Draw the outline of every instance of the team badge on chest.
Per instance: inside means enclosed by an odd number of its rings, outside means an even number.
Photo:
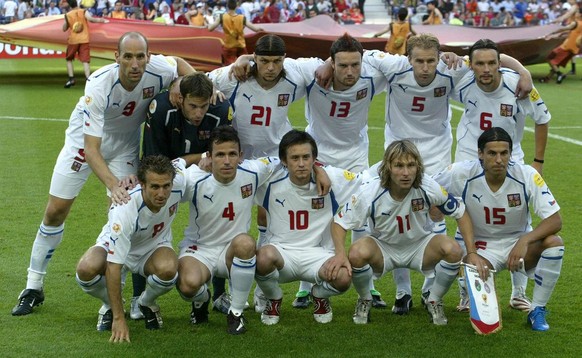
[[[277,103],[279,107],[283,107],[288,106],[289,102],[289,99],[290,95],[288,94],[279,94]]]
[[[412,211],[414,212],[419,211],[424,209],[424,199],[420,198],[415,198],[417,199],[412,199],[411,202]]]
[[[441,97],[446,95],[446,87],[444,86],[440,87],[438,87],[434,89],[434,97]]]
[[[318,197],[320,198],[312,198],[312,209],[323,209],[324,207],[324,198],[322,197]]]
[[[252,184],[249,184],[241,186],[241,196],[243,199],[249,197],[253,194],[253,189]]]
[[[359,90],[356,95],[356,100],[359,100],[367,97],[368,89],[366,88]]]
[[[509,117],[513,116],[513,105],[507,104],[501,104],[500,107],[500,115],[504,117]]]
[[[144,87],[142,94],[143,99],[153,98],[155,93],[154,92],[154,86],[149,87],[145,88]]]
[[[521,206],[521,199],[520,194],[508,194],[507,196],[508,202],[508,206],[511,207],[516,207]]]

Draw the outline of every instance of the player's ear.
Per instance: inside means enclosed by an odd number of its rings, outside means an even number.
[[[118,65],[119,63],[119,55],[118,51],[115,51],[115,61]]]
[[[150,61],[151,54],[148,50],[147,55],[147,63],[151,62]]]

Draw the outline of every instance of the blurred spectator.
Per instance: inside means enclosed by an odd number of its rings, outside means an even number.
[[[20,1],[18,5],[17,12],[17,16],[18,20],[22,20],[25,19],[25,15],[27,11],[28,11],[32,8],[31,1],[32,0],[18,0]]]
[[[111,19],[112,18],[119,19],[125,19],[127,18],[127,14],[126,11],[123,10],[121,1],[116,1],[114,5],[114,7],[110,14]]]
[[[489,11],[490,5],[488,0],[481,0],[477,3],[478,9],[478,11],[481,13],[486,13]]]
[[[270,0],[270,2],[265,9],[264,14],[263,16],[265,21],[263,22],[272,23],[280,23],[281,11],[277,3],[277,0]]]
[[[390,35],[385,47],[385,52],[392,54],[404,55],[406,52],[406,45],[408,37],[416,34],[412,28],[410,22],[407,21],[408,15],[408,11],[406,7],[400,7],[397,16],[397,21],[391,22],[387,28],[373,35],[374,37],[378,37],[389,31]]]
[[[360,24],[364,21],[364,17],[357,3],[353,2],[350,10],[349,11],[350,18],[353,24]]]
[[[524,0],[516,0],[514,8],[514,17],[515,25],[517,26],[521,25],[524,21],[524,18],[526,14],[527,9],[527,5]]]
[[[436,6],[436,1],[431,1],[427,3],[428,13],[429,13],[428,17],[424,22],[423,20],[423,24],[432,25],[439,25],[443,23],[443,18],[442,14],[438,8]]]
[[[204,10],[205,4],[201,2],[197,4],[192,3],[188,12],[186,12],[185,16],[188,21],[190,26],[199,27],[205,27],[210,26],[205,16]]]
[[[145,20],[150,21],[154,21],[157,16],[157,9],[156,7],[157,3],[149,3],[148,5],[147,12],[145,15]]]
[[[332,7],[331,3],[327,0],[318,0],[316,5],[318,10],[318,13],[321,14],[330,14],[332,11]],[[284,1],[286,0],[282,0]]]
[[[310,18],[314,17],[318,15],[318,10],[314,0],[307,0],[305,7],[306,18]]]
[[[55,1],[51,1],[49,4],[48,8],[46,9],[45,14],[48,16],[56,15],[60,15],[61,14],[61,10],[56,6],[56,2]]]
[[[13,22],[17,20],[16,15],[17,15],[18,5],[15,0],[5,0],[3,7],[3,14],[7,23],[9,23]]]
[[[288,22],[290,18],[291,18],[295,15],[295,11],[293,10],[289,7],[289,3],[287,1],[283,0],[282,3],[281,15],[280,20],[281,23]]]

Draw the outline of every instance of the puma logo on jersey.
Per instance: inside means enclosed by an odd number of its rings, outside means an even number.
[[[274,199],[276,200],[274,201],[280,204],[281,204],[282,207],[284,207],[284,203],[286,200],[287,199],[283,199],[282,201],[278,199]]]
[[[408,88],[408,86],[404,86],[400,84],[397,85],[404,91],[402,92],[406,92],[406,91]]]
[[[469,100],[467,101],[470,105],[471,104],[475,107],[477,107],[477,101],[475,100],[474,102]]]
[[[326,95],[330,92],[326,92],[320,89],[319,88],[319,92],[325,96],[328,96]]]
[[[381,215],[384,216],[390,216],[391,215],[391,211],[387,212],[388,213],[384,212],[381,212]]]
[[[213,202],[213,196],[215,195],[211,195],[210,197],[206,195],[203,195],[203,197],[207,199],[211,202]]]
[[[120,107],[120,103],[112,103],[112,106],[115,107]]]
[[[110,237],[110,242],[114,245],[116,245],[116,240],[117,242],[118,238],[114,239],[113,237]]]
[[[545,191],[542,190],[541,194],[544,195],[552,195],[550,191],[549,190],[549,189]]]
[[[481,199],[483,195],[479,196],[478,196],[475,194],[472,195],[472,196],[477,199],[480,204],[481,200]]]
[[[250,104],[251,100],[251,99],[253,95],[250,95],[250,96],[244,93],[241,95],[248,100]]]

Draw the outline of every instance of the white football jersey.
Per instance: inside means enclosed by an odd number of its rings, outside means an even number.
[[[458,220],[465,213],[463,204],[450,195],[437,183],[430,176],[425,175],[419,188],[412,188],[406,197],[401,201],[397,201],[392,198],[388,189],[382,188],[380,178],[376,177],[363,185],[359,189],[334,217],[335,222],[347,230],[360,228],[368,223],[373,236],[382,241],[389,242],[393,245],[403,248],[422,240],[431,233],[430,229],[427,225],[428,211],[432,205],[436,205],[445,215],[449,215]]]
[[[314,71],[324,62],[319,59],[298,59],[297,63],[303,70],[304,79],[308,84],[305,105],[305,113],[308,123],[306,131],[311,134],[318,144],[318,160],[326,164],[344,168],[352,169],[350,162],[353,158],[362,157],[361,152],[365,153],[366,162],[364,167],[368,166],[367,160],[368,144],[368,114],[370,105],[374,96],[385,89],[386,80],[382,73],[368,66],[362,66],[362,71],[359,79],[351,88],[341,91],[333,89],[333,85],[328,89],[321,88],[314,80]],[[338,152],[344,154],[338,156]]]
[[[257,188],[269,179],[272,174],[278,170],[283,170],[278,158],[262,158],[258,160],[246,160],[238,166],[236,177],[230,183],[224,184],[217,181],[211,173],[203,174],[197,166],[193,165],[186,170],[187,180],[187,186],[184,199],[190,202],[190,214],[189,224],[185,231],[185,238],[180,244],[180,248],[198,244],[213,246],[227,245],[236,235],[249,232],[251,220],[251,212]]]
[[[301,187],[293,184],[285,171],[281,177],[266,184],[259,191],[257,200],[267,211],[268,223],[266,235],[268,243],[278,243],[283,247],[298,249],[321,246],[329,246],[331,242],[331,234],[330,227],[332,219],[340,204],[346,201],[361,185],[363,176],[341,169],[329,167],[323,168],[330,178],[332,185],[330,192],[324,196],[319,196],[316,185],[313,179],[308,185]]]
[[[173,161],[176,171],[171,194],[165,206],[156,213],[152,212],[146,205],[143,199],[141,185],[137,185],[129,194],[131,198],[128,203],[111,207],[108,215],[109,219],[107,224],[103,228],[98,240],[103,239],[108,241],[107,261],[119,264],[124,264],[129,255],[136,259],[155,249],[161,243],[172,243],[171,225],[177,213],[179,203],[183,198],[186,182],[184,173],[185,167],[185,162],[182,158]]]
[[[280,139],[292,128],[288,118],[288,112],[290,104],[304,96],[306,85],[292,64],[294,60],[285,58],[284,67],[286,75],[273,87],[267,90],[263,89],[257,82],[255,78],[250,78],[243,82],[239,82],[234,77],[229,79],[229,72],[232,65],[212,71],[209,75],[215,86],[226,95],[233,109],[233,127],[238,131],[244,158],[258,158],[266,156],[277,156]]]
[[[108,159],[127,148],[139,148],[140,132],[140,126],[145,120],[148,107],[151,100],[164,88],[168,87],[172,80],[177,77],[177,64],[173,58],[160,55],[152,55],[141,80],[134,90],[130,92],[125,90],[119,81],[119,65],[115,63],[102,67],[91,75],[87,82],[84,95],[79,100],[70,118],[69,125],[66,132],[66,145],[84,149],[84,134],[102,138],[101,152],[104,158]]]
[[[374,56],[365,56],[365,62],[382,71],[388,80],[385,111],[385,148],[389,146],[393,141],[407,139],[412,140],[418,148],[427,169],[432,172],[440,170],[451,162],[450,154],[452,149],[452,132],[450,121],[452,115],[449,103],[449,98],[453,93],[456,84],[469,69],[464,62],[461,67],[456,70],[449,70],[443,61],[439,62],[434,80],[428,85],[423,87],[418,84],[414,76],[413,68],[406,57],[400,56],[395,66],[394,59],[389,55],[379,51],[370,51]]]
[[[434,176],[435,180],[448,190],[451,194],[462,198],[473,223],[474,234],[476,239],[512,238],[520,236],[524,233],[532,230],[531,223],[530,207],[532,207],[537,216],[544,219],[558,212],[560,208],[545,182],[539,173],[530,166],[513,162],[509,163],[506,180],[497,192],[492,192],[485,179],[483,168],[478,160],[454,163],[445,170]]]
[[[501,69],[502,80],[498,88],[492,92],[484,92],[478,86],[473,72],[467,73],[457,87],[458,91],[455,95],[460,102],[464,104],[465,110],[462,116],[456,132],[457,144],[455,156],[455,161],[473,160],[478,157],[477,141],[480,135],[486,130],[492,127],[500,127],[507,131],[513,141],[512,160],[520,163],[524,162],[524,154],[521,145],[525,124],[525,120],[527,116],[531,117],[536,124],[544,124],[550,121],[551,115],[536,89],[532,89],[528,98],[519,100],[515,97],[515,90],[520,75],[510,70]]]

